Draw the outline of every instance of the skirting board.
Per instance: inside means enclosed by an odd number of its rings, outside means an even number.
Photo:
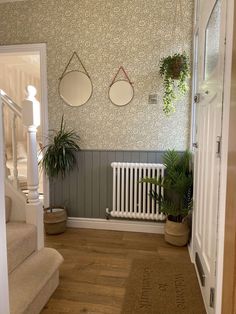
[[[190,258],[191,262],[194,263],[195,263],[193,251],[192,244],[191,242],[189,245],[188,243],[187,249],[188,247],[188,251]]]
[[[164,223],[156,222],[135,221],[123,220],[116,220],[108,219],[110,220],[102,219],[86,218],[68,217],[67,225],[68,227],[77,228],[101,229],[106,230],[124,231],[135,232],[151,233],[162,234],[164,233]]]

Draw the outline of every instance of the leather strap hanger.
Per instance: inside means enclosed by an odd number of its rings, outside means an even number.
[[[60,78],[61,79],[62,79],[66,72],[73,58],[75,57],[79,60],[78,61],[81,65],[84,71],[89,78],[90,78],[90,77],[86,69],[78,55],[76,51],[74,51],[65,68]]]
[[[124,73],[124,77],[125,76],[127,81],[128,81],[132,86],[133,82],[132,83],[128,75],[123,66],[120,66],[112,81],[113,82],[109,85],[111,86],[113,85],[120,71],[121,71]]]

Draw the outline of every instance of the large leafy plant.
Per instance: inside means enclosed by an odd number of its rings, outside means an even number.
[[[163,82],[164,89],[163,104],[164,104],[163,109],[164,113],[168,116],[175,111],[175,107],[174,102],[178,99],[185,95],[188,90],[187,79],[190,74],[189,59],[185,52],[182,54],[177,53],[173,55],[165,57],[160,60],[160,68],[159,72],[164,81]]]
[[[150,191],[150,195],[160,204],[160,211],[167,215],[168,215],[169,219],[180,223],[192,207],[193,176],[191,166],[191,154],[187,149],[182,155],[173,150],[170,150],[165,153],[163,158],[163,162],[166,168],[164,177],[159,179],[153,178],[145,178],[141,181],[156,185],[160,187],[164,188],[164,195],[162,198],[161,193],[153,191],[155,190]]]
[[[43,148],[44,154],[42,159],[41,164],[45,171],[47,175],[51,178],[56,177],[60,174],[64,177],[66,173],[72,170],[76,162],[75,152],[80,150],[78,143],[79,137],[74,130],[66,130],[66,126],[64,121],[64,117],[62,115],[61,123],[59,131],[50,131],[53,133],[49,137],[49,144]]]

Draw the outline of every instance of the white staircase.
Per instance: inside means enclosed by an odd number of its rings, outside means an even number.
[[[13,102],[4,92],[0,90],[0,165],[1,179],[6,184],[0,183],[0,235],[3,252],[0,253],[0,273],[3,271],[0,282],[0,314],[38,314],[42,309],[58,285],[59,279],[59,267],[63,260],[60,254],[55,250],[44,247],[43,212],[42,202],[39,200],[38,185],[39,183],[38,174],[37,144],[36,139],[37,128],[40,124],[40,105],[35,97],[36,93],[36,89],[32,86],[28,88],[28,95],[25,101],[23,101],[22,108]],[[16,118],[22,120],[24,125],[27,129],[27,185],[28,193],[27,197],[21,191],[17,168],[17,136],[15,129]],[[12,114],[12,144],[13,176],[9,177],[9,173],[6,164],[4,146],[4,127],[3,106],[7,106]],[[8,270],[6,267],[6,259],[7,260]],[[9,215],[9,219],[5,220]],[[1,298],[2,294],[5,298]]]

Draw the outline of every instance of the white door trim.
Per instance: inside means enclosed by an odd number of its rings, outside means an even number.
[[[229,123],[230,100],[231,88],[231,76],[232,60],[233,38],[234,14],[234,0],[227,0],[226,17],[226,32],[225,63],[224,84],[223,107],[222,133],[221,154],[221,169],[220,184],[219,205],[218,228],[217,254],[216,267],[216,295],[215,314],[221,314],[222,305],[223,271],[224,249],[225,221],[226,206],[227,180],[228,147]]]
[[[219,210],[218,225],[217,254],[216,261],[216,282],[215,301],[216,299],[215,308],[215,314],[221,314],[222,305],[223,271],[224,245],[225,224],[226,202],[226,194],[227,172],[228,145],[229,117],[230,100],[231,78],[232,55],[233,35],[234,13],[234,0],[228,0],[226,10],[227,10],[226,15],[227,15],[226,22],[226,48],[224,78],[224,83],[223,110],[222,133],[221,156],[221,163],[220,170],[221,174],[220,179]],[[193,246],[191,244],[189,247],[189,252],[192,262],[194,262],[193,250]],[[193,60],[195,60],[196,51],[194,51],[193,56]],[[191,126],[193,129],[193,120]],[[196,4],[197,0],[195,0]]]
[[[18,54],[20,53],[25,54],[29,53],[30,54],[40,54],[40,70],[41,92],[41,103],[44,105],[41,105],[41,121],[43,137],[43,143],[44,147],[47,143],[48,131],[48,101],[47,78],[47,57],[46,48],[47,48],[45,43],[39,43],[35,44],[20,44],[12,45],[0,46],[0,54],[7,53],[14,53]],[[50,195],[49,190],[49,182],[48,178],[44,175],[43,179],[44,195],[44,204],[47,208],[49,206],[50,198],[49,200]]]

